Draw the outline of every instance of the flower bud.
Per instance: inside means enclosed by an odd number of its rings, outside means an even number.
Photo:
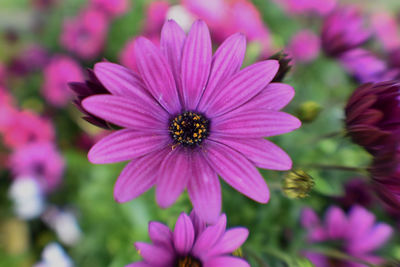
[[[282,189],[284,193],[287,197],[292,198],[299,199],[306,198],[313,187],[314,186],[314,182],[312,177],[302,170],[293,170],[289,172],[288,173],[283,182]]]

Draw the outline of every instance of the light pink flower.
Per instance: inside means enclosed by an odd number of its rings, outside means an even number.
[[[286,51],[293,60],[299,62],[309,62],[314,60],[318,55],[320,51],[320,39],[316,34],[309,30],[302,30],[294,35],[291,40],[286,50]]]
[[[64,160],[52,142],[34,142],[20,147],[13,152],[10,158],[10,167],[15,178],[24,177],[28,177],[36,179],[45,193],[53,190],[61,183],[64,167]]]
[[[381,12],[373,14],[372,19],[372,26],[375,33],[379,40],[382,44],[386,51],[391,51],[400,47],[400,29],[398,26],[398,22],[395,17],[391,14],[386,12]]]
[[[323,16],[329,13],[334,9],[337,4],[337,0],[274,0],[274,2],[281,6],[287,13],[291,15],[300,14],[314,14],[318,15]]]
[[[108,31],[109,21],[106,15],[102,11],[92,8],[82,10],[80,14],[74,18],[65,19],[63,26],[63,31],[60,40],[63,47],[81,57],[82,59],[89,60],[93,59],[98,56],[103,49]]]
[[[99,9],[105,12],[112,17],[115,17],[120,16],[127,12],[130,7],[129,0],[90,0],[90,4],[94,7]]]
[[[44,69],[44,81],[42,89],[42,93],[45,99],[50,103],[55,106],[60,107],[64,106],[69,103],[72,96],[72,92],[68,86],[68,82],[80,82],[84,80],[83,74],[81,68],[77,62],[71,58],[61,55],[56,55]]]

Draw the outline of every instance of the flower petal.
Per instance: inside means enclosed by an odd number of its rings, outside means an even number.
[[[217,175],[213,169],[209,166],[208,162],[204,159],[202,155],[198,153],[194,153],[192,156],[193,166],[192,175],[189,180],[188,187],[188,193],[191,200],[193,204],[193,207],[196,213],[201,219],[210,224],[214,224],[217,220],[220,214],[221,210],[221,189],[219,180]]]
[[[181,99],[183,95],[181,85],[181,61],[182,51],[186,38],[185,32],[182,29],[174,20],[169,20],[165,22],[165,23],[162,29],[161,34],[160,47],[162,52],[170,65]]]
[[[148,89],[153,96],[169,113],[174,114],[181,111],[181,107],[177,90],[171,68],[166,59],[150,40],[143,37],[138,37],[135,43],[135,55],[139,73],[143,79],[147,89]]]
[[[171,151],[166,157],[160,166],[159,175],[157,182],[156,189],[156,200],[160,207],[165,208],[173,204],[186,187],[188,183],[190,177],[192,166],[190,156],[185,150],[180,147]]]
[[[210,75],[208,83],[200,102],[198,108],[199,112],[205,113],[206,108],[211,100],[214,96],[220,92],[215,90],[228,81],[231,77],[231,76],[239,71],[243,61],[245,55],[246,47],[246,39],[243,34],[237,33],[227,38],[216,51],[212,59]]]
[[[173,234],[171,230],[165,225],[161,223],[153,221],[149,223],[149,236],[152,241],[155,245],[159,245],[164,246],[167,248],[172,249],[173,243]]]
[[[348,230],[348,222],[346,216],[343,211],[339,208],[335,206],[334,206],[330,208],[329,209],[326,214],[325,221],[329,237],[333,239],[338,239],[343,238],[346,234]]]
[[[295,92],[293,88],[289,85],[281,83],[271,83],[257,95],[245,104],[232,112],[235,113],[239,113],[251,110],[255,110],[266,109],[273,110],[277,111],[283,108],[291,101],[294,96]]]
[[[348,218],[349,224],[348,230],[349,228],[351,232],[351,233],[350,237],[354,240],[360,239],[361,238],[369,233],[373,226],[375,221],[375,216],[374,214],[363,207],[359,206],[355,206],[350,210]]]
[[[224,214],[219,217],[219,218],[216,224],[208,227],[198,236],[192,251],[193,255],[205,261],[207,258],[209,252],[213,247],[222,237],[226,229],[226,215]]]
[[[393,229],[388,225],[383,223],[379,223],[373,227],[369,233],[362,238],[353,241],[350,245],[350,250],[353,252],[360,253],[364,254],[372,251],[378,249],[385,244],[392,235],[393,231]]]
[[[135,246],[139,253],[141,255],[145,262],[152,266],[157,266],[164,267],[162,266],[168,267],[173,265],[174,255],[169,251],[166,248],[142,242],[137,242],[136,241]]]
[[[232,253],[242,245],[246,240],[249,234],[249,233],[248,229],[242,227],[238,227],[229,230],[224,233],[222,237],[219,241],[212,249],[213,250],[209,252],[209,255],[213,255],[213,256],[217,255],[230,254]]]
[[[261,168],[276,170],[290,170],[292,167],[292,162],[290,158],[285,151],[284,152],[281,148],[269,141],[261,138],[254,139],[236,138],[222,138],[214,137],[210,136],[210,139],[224,144],[236,150],[244,155],[258,167]]]
[[[244,260],[240,258],[231,256],[223,256],[219,257],[213,258],[204,263],[204,267],[250,267],[250,265]]]
[[[114,187],[114,197],[116,201],[121,203],[129,201],[137,197],[151,188],[155,184],[157,175],[159,170],[159,166],[164,157],[167,155],[169,148],[154,152],[132,161],[125,167],[119,176]]]
[[[301,126],[301,122],[295,117],[287,113],[269,110],[262,110],[260,111],[254,110],[252,111],[245,111],[234,115],[229,113],[223,116],[214,119],[211,131],[214,136],[222,137],[245,138],[252,138],[267,137],[281,134],[293,131]]]
[[[168,145],[170,138],[166,135],[151,135],[146,133],[124,129],[115,132],[102,139],[91,148],[88,154],[88,158],[91,163],[99,164],[119,162],[134,159],[155,151],[159,150]]]
[[[212,50],[210,34],[207,26],[204,21],[198,20],[192,26],[183,48],[181,67],[183,94],[184,106],[186,110],[193,110],[196,108],[199,101],[206,86],[210,72],[212,54]]]
[[[308,208],[304,208],[301,213],[301,223],[304,228],[311,230],[316,228],[320,226],[321,224],[320,220],[318,217],[318,216],[313,209],[306,207]]]
[[[83,107],[89,112],[107,121],[120,126],[123,127],[144,131],[163,132],[167,132],[168,126],[168,114],[160,108],[161,109],[154,109],[151,107],[144,104],[141,105],[131,100],[121,96],[103,95],[95,95],[87,98],[82,102]]]
[[[191,250],[192,249],[195,238],[195,234],[193,225],[189,216],[184,213],[182,213],[179,217],[177,221],[175,226],[173,235],[174,239],[174,243],[176,251],[181,255],[187,255]]]
[[[219,92],[210,101],[208,107],[205,107],[207,117],[212,118],[226,113],[236,108],[245,103],[259,93],[262,89],[266,87],[274,77],[279,68],[279,63],[275,60],[268,60],[253,64],[240,71],[231,77],[231,79],[223,86],[216,88]]]
[[[241,193],[258,202],[263,203],[267,203],[269,199],[269,190],[263,178],[253,164],[240,153],[225,145],[209,140],[207,143],[207,149],[204,153],[209,163],[220,176],[230,185]]]
[[[137,74],[130,70],[120,65],[114,63],[106,62],[102,62],[95,64],[94,69],[97,78],[103,85],[108,90],[114,95],[127,97],[128,96],[134,99],[141,99],[137,101],[145,101],[152,105],[158,104],[151,96],[147,91],[144,86],[143,82]]]
[[[127,267],[150,267],[152,266],[143,262],[134,262],[136,263],[131,263],[131,264],[124,266]]]

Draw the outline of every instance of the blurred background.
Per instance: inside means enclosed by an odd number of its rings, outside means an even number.
[[[354,204],[364,204],[376,215],[377,219],[399,229],[399,216],[385,210],[366,184],[366,170],[372,156],[343,136],[344,107],[349,96],[358,85],[357,81],[335,60],[322,51],[319,38],[324,17],[334,5],[355,5],[366,18],[366,26],[373,28],[375,14],[388,14],[400,23],[400,0],[345,0],[313,10],[291,9],[285,0],[260,0],[246,1],[224,0],[151,1],[146,0],[0,0],[0,266],[43,266],[47,267],[80,266],[123,266],[140,258],[133,246],[134,241],[148,241],[147,225],[150,220],[162,221],[172,227],[181,211],[190,212],[191,205],[186,192],[170,209],[162,210],[155,203],[153,189],[136,199],[124,204],[118,204],[113,198],[113,187],[116,179],[125,164],[93,165],[87,161],[87,152],[91,146],[108,132],[85,121],[82,114],[73,102],[76,98],[66,83],[74,81],[83,82],[87,74],[86,69],[103,60],[120,63],[132,69],[136,68],[132,45],[136,36],[143,35],[157,44],[162,24],[168,18],[174,18],[187,31],[195,18],[202,18],[209,24],[215,48],[229,35],[238,31],[244,32],[249,40],[245,64],[268,58],[280,51],[285,51],[292,59],[292,68],[283,81],[296,89],[296,97],[285,110],[303,120],[303,128],[289,134],[270,138],[292,156],[295,168],[304,170],[313,178],[314,188],[300,196],[285,187],[286,172],[261,170],[271,190],[271,201],[265,205],[255,203],[223,184],[223,211],[227,214],[229,226],[241,225],[249,228],[251,235],[242,250],[253,266],[286,266],[303,253],[306,232],[300,224],[301,209],[309,205],[321,215],[332,203],[346,210]],[[400,239],[396,230],[391,240],[378,253],[387,259],[400,259]],[[361,203],[360,192],[349,192],[347,185],[356,179],[356,190],[363,188],[368,203]],[[366,45],[372,51],[382,51],[385,44],[378,37]]]

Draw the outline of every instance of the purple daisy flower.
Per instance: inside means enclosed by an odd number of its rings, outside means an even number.
[[[308,239],[309,243],[329,242],[337,242],[339,251],[344,252],[358,259],[375,264],[383,263],[383,259],[374,255],[374,251],[383,246],[389,239],[393,231],[391,227],[384,223],[376,223],[374,214],[359,206],[355,206],[349,211],[348,217],[339,207],[333,206],[327,211],[324,223],[322,223],[314,211],[308,208],[303,211],[301,220],[303,225],[308,231]],[[306,251],[306,255],[316,266],[321,267],[337,266],[338,267],[363,267],[365,265],[354,262],[344,261],[340,261],[315,252]]]
[[[162,208],[172,205],[186,187],[197,214],[208,222],[215,222],[221,210],[221,189],[217,174],[238,191],[260,203],[266,203],[269,199],[268,187],[256,167],[278,170],[289,170],[292,165],[290,157],[280,148],[263,138],[292,131],[302,125],[298,119],[279,110],[289,103],[294,94],[293,87],[279,83],[270,83],[280,67],[277,60],[268,60],[257,63],[240,70],[246,49],[245,37],[237,33],[227,39],[217,50],[213,57],[209,30],[203,21],[195,21],[187,37],[175,21],[169,20],[162,29],[160,50],[148,39],[141,37],[136,40],[135,51],[138,74],[119,65],[103,62],[95,65],[94,71],[98,79],[111,94],[91,96],[83,100],[82,104],[85,110],[100,118],[124,128],[101,140],[90,150],[88,157],[91,162],[100,164],[131,160],[119,176],[114,189],[114,196],[118,202],[130,201],[156,184],[156,200]]]
[[[135,247],[143,258],[143,261],[130,264],[125,267],[159,267],[182,266],[198,267],[202,266],[235,267],[245,267],[250,266],[245,260],[231,255],[237,249],[244,243],[248,236],[247,228],[237,227],[226,231],[226,217],[224,214],[220,216],[216,224],[209,227],[193,213],[189,216],[183,212],[177,220],[173,233],[167,226],[158,222],[150,222],[149,227],[149,233],[152,244],[140,242],[135,242]]]

